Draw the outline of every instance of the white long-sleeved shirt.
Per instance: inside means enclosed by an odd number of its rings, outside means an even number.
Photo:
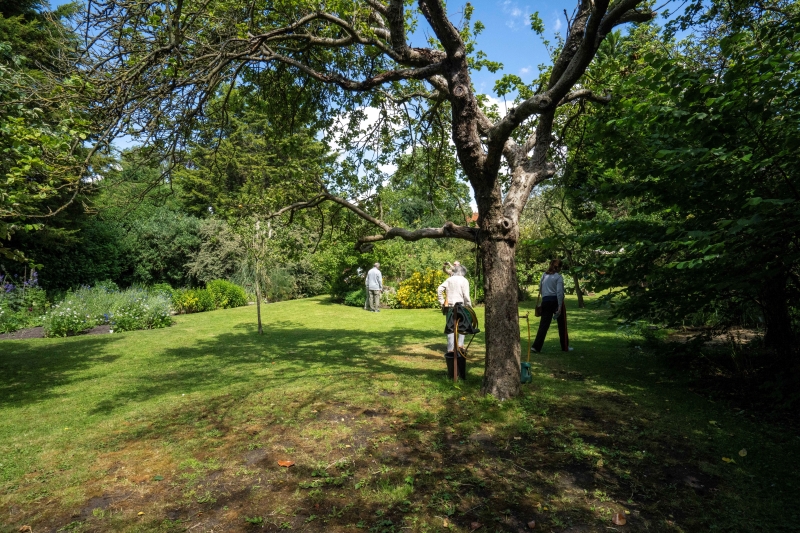
[[[382,273],[377,268],[373,267],[372,269],[368,271],[365,282],[367,290],[382,290]]]
[[[562,307],[564,299],[564,283],[562,275],[558,273],[551,274],[543,273],[540,283],[540,292],[542,297],[551,296],[556,296],[558,300],[558,309],[560,310]]]
[[[464,277],[460,275],[453,275],[445,280],[437,289],[437,294],[440,305],[443,305],[445,300],[444,293],[446,292],[448,304],[451,306],[457,303],[465,304],[471,307],[471,301],[469,293],[470,289],[468,280]]]

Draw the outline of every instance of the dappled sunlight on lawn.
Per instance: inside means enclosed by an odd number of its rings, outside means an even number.
[[[32,523],[36,529],[80,528],[98,531],[238,531],[291,529],[309,531],[444,531],[468,531],[474,521],[501,531],[517,531],[533,519],[541,531],[607,531],[614,513],[624,513],[629,531],[702,530],[724,518],[731,504],[751,516],[770,516],[782,500],[734,503],[735,494],[753,482],[718,461],[728,435],[709,430],[708,418],[738,434],[751,450],[775,432],[766,426],[729,416],[711,404],[689,396],[676,382],[663,383],[651,375],[658,362],[632,351],[603,310],[571,308],[573,352],[561,353],[553,330],[542,354],[532,354],[533,380],[517,399],[502,403],[480,396],[484,334],[477,335],[470,349],[468,380],[455,387],[445,374],[443,318],[436,310],[388,310],[378,314],[332,304],[324,297],[264,306],[265,335],[257,335],[253,307],[183,316],[170,329],[51,341],[8,341],[2,359],[0,414],[9,422],[0,431],[0,454],[15,454],[14,464],[2,460],[4,521],[15,527]],[[787,442],[737,468],[763,472],[799,451],[797,443]],[[523,323],[522,352],[527,352],[527,333]],[[293,460],[291,468],[278,467],[278,460]]]

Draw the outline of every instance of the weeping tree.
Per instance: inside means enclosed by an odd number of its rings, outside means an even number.
[[[472,8],[467,2],[454,24],[442,0],[366,0],[360,1],[168,0],[160,3],[131,0],[101,0],[88,3],[84,72],[109,123],[101,138],[107,143],[120,134],[133,135],[167,161],[164,172],[189,165],[184,149],[201,124],[207,127],[204,111],[207,103],[237,85],[258,88],[274,105],[276,116],[283,116],[286,105],[317,110],[317,126],[331,144],[349,154],[336,173],[302,178],[276,192],[274,211],[306,209],[330,201],[353,213],[374,230],[358,235],[357,246],[364,251],[380,241],[455,238],[477,243],[484,271],[486,350],[486,369],[482,391],[504,400],[518,394],[520,358],[515,250],[519,234],[519,219],[533,188],[554,175],[553,154],[554,130],[561,109],[584,101],[607,103],[608,95],[596,93],[580,79],[606,36],[621,24],[650,21],[654,15],[643,0],[579,0],[549,67],[531,87],[517,87],[519,98],[504,116],[487,107],[471,84],[473,70],[501,68],[476,49],[475,37],[483,25],[471,22]],[[379,206],[369,194],[381,180],[380,166],[418,142],[425,146],[454,147],[462,175],[471,186],[478,209],[478,228],[450,222],[438,227],[410,229],[394,226],[381,219]],[[411,46],[408,35],[421,32],[421,20],[431,36],[427,47]],[[541,31],[541,22],[534,14],[531,28]]]

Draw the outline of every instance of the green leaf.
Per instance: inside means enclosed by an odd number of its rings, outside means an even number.
[[[531,28],[536,34],[541,35],[544,33],[545,29],[544,24],[537,11],[531,14],[530,17]]]

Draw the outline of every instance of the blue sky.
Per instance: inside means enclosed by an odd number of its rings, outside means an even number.
[[[477,91],[481,93],[491,94],[494,83],[503,73],[519,75],[525,82],[530,82],[538,73],[538,65],[549,62],[549,58],[540,37],[530,29],[530,13],[538,12],[545,25],[545,37],[552,41],[556,31],[564,31],[566,24],[564,9],[571,14],[577,4],[576,0],[536,1],[504,0],[474,0],[470,3],[474,6],[473,21],[479,20],[487,27],[478,38],[478,48],[486,53],[489,59],[503,63],[503,71],[494,74],[484,71],[473,73],[473,82]],[[450,4],[454,10],[456,5],[460,5],[456,11],[450,11],[453,22],[460,22],[461,4]]]

